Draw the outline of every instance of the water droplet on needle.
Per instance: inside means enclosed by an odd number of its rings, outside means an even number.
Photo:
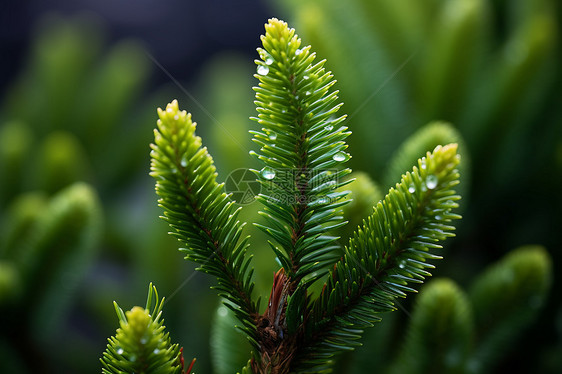
[[[339,152],[335,154],[334,154],[332,158],[334,161],[341,162],[346,160],[347,159],[347,155],[343,152]]]
[[[257,68],[257,73],[264,76],[268,74],[269,72],[269,67],[264,65],[259,65]]]
[[[260,172],[261,176],[265,179],[267,180],[271,180],[275,178],[276,173],[274,169],[271,168],[266,166]]]
[[[428,175],[426,180],[426,184],[428,189],[432,189],[436,188],[438,180],[436,176],[434,175]]]

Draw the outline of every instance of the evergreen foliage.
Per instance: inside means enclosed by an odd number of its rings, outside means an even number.
[[[257,62],[259,85],[256,89],[257,122],[263,129],[254,132],[254,141],[261,147],[259,153],[254,153],[265,165],[258,175],[264,191],[257,199],[265,206],[262,215],[266,218],[267,226],[260,226],[281,248],[271,244],[291,283],[288,287],[292,293],[301,280],[309,275],[313,281],[321,275],[327,264],[334,262],[333,253],[337,254],[336,238],[325,233],[342,225],[340,206],[345,202],[339,201],[348,193],[333,191],[344,183],[342,178],[352,170],[342,167],[350,156],[344,151],[347,147],[345,140],[350,133],[342,123],[346,116],[336,116],[341,104],[337,103],[337,92],[332,89],[335,82],[323,66],[325,61],[315,62],[316,55],[311,51],[310,46],[301,47],[301,41],[287,25],[278,21],[273,21],[266,25],[266,33],[262,38],[263,48],[258,49],[261,59]]]
[[[102,374],[130,373],[149,374],[184,374],[184,364],[182,351],[177,344],[172,344],[169,335],[165,330],[162,317],[162,310],[165,298],[159,299],[156,287],[150,284],[145,308],[137,306],[124,313],[118,305],[114,303],[120,326],[113,337],[109,338],[107,348],[101,359],[103,365]],[[195,361],[194,359],[187,371],[188,374]]]
[[[272,22],[267,28],[258,63],[258,113],[252,122],[251,75],[247,57],[213,52],[214,64],[205,63],[198,87],[188,86],[201,105],[191,109],[194,118],[212,117],[200,132],[222,177],[212,178],[203,146],[193,158],[191,195],[196,204],[187,208],[172,198],[182,185],[165,179],[177,174],[172,163],[163,164],[165,213],[189,257],[215,276],[226,304],[213,313],[218,298],[200,290],[206,276],[182,284],[166,307],[167,328],[200,358],[199,372],[234,373],[332,370],[339,373],[393,372],[402,373],[448,372],[485,373],[516,367],[523,372],[559,373],[562,362],[562,311],[555,293],[561,280],[551,275],[561,271],[558,238],[560,195],[549,193],[562,185],[559,3],[554,0],[485,1],[481,0],[348,0],[277,0],[293,6],[284,10],[319,57],[301,44],[292,55],[292,46],[301,42],[293,31]],[[150,62],[142,44],[123,40],[106,47],[100,19],[80,15],[69,18],[48,14],[30,35],[31,48],[0,103],[0,313],[5,321],[0,330],[0,373],[96,371],[101,334],[115,323],[109,294],[127,304],[138,295],[134,284],[157,280],[160,289],[173,289],[185,279],[186,264],[176,260],[175,243],[154,220],[156,204],[140,205],[137,197],[146,165],[145,153],[156,105],[161,105],[172,85],[151,88],[150,99],[143,95],[143,87],[159,82],[148,77]],[[463,226],[448,253],[431,247],[427,253],[448,257],[438,271],[465,285],[484,263],[504,255],[508,246],[537,242],[553,250],[532,246],[512,251],[464,289],[445,278],[421,287],[410,316],[410,298],[401,306],[395,288],[412,288],[413,273],[392,278],[403,262],[387,261],[388,271],[368,268],[380,258],[377,239],[397,253],[391,242],[404,207],[383,197],[390,186],[401,196],[397,183],[414,164],[422,175],[417,159],[448,143],[457,143],[462,162],[456,166],[463,182],[454,188],[463,198]],[[232,179],[224,172],[243,167],[253,168],[261,188],[260,203],[237,209],[214,182]],[[221,218],[237,239],[222,246],[192,224],[210,222],[213,236],[228,240]],[[118,314],[132,324],[154,317],[156,306]],[[177,372],[177,356],[146,356],[163,371]],[[384,316],[374,312],[400,306],[404,313],[387,313],[374,330],[359,328],[371,318]],[[211,335],[213,354],[207,361],[207,327],[214,315]],[[254,125],[255,157],[245,160],[253,142],[246,131]],[[332,316],[317,312],[336,303]],[[313,165],[321,157],[334,165]],[[272,297],[260,306],[258,295]],[[365,267],[353,266],[359,256]],[[340,99],[349,118],[341,115]],[[321,76],[297,73],[303,69]],[[326,362],[312,357],[317,351]]]
[[[450,210],[459,206],[455,202],[460,198],[452,188],[459,182],[456,167],[459,161],[455,144],[437,148],[419,161],[418,167],[414,167],[413,172],[405,174],[402,179],[375,208],[374,212],[355,233],[346,249],[346,253],[342,260],[336,264],[327,283],[314,307],[311,317],[311,347],[304,350],[303,362],[313,365],[315,373],[337,352],[354,346],[362,331],[380,319],[379,313],[395,310],[395,298],[406,296],[405,292],[415,291],[408,283],[421,283],[425,277],[431,275],[426,270],[434,267],[426,261],[441,258],[431,252],[441,247],[438,242],[452,236],[452,220],[461,218]]]
[[[459,198],[454,189],[459,180],[457,144],[438,146],[419,160],[417,165],[396,184],[363,222],[344,248],[338,242],[338,237],[331,234],[344,224],[342,207],[350,201],[343,186],[353,180],[344,178],[352,171],[344,166],[350,158],[345,140],[351,134],[343,123],[345,116],[336,114],[341,106],[331,73],[324,68],[325,60],[317,62],[314,54],[283,21],[271,18],[262,37],[263,48],[257,49],[261,59],[256,61],[259,84],[256,88],[257,123],[263,128],[252,132],[260,149],[253,153],[262,163],[263,169],[254,171],[261,185],[261,193],[256,197],[263,205],[264,222],[255,224],[272,238],[269,243],[281,267],[275,274],[268,303],[263,314],[252,298],[252,270],[247,250],[249,240],[242,235],[242,225],[237,219],[240,210],[223,191],[223,185],[216,182],[217,174],[211,157],[195,132],[196,125],[189,114],[180,110],[175,100],[164,110],[158,110],[159,119],[152,151],[151,175],[155,178],[159,204],[176,237],[185,245],[186,258],[199,264],[198,269],[217,277],[219,294],[226,299],[225,305],[234,311],[253,347],[253,356],[242,372],[277,373],[331,371],[335,354],[354,348],[365,329],[380,319],[380,313],[395,309],[396,299],[413,290],[411,283],[421,283],[433,266],[428,261],[440,258],[434,251],[441,248],[440,242],[453,235],[452,221],[461,217],[452,212]],[[310,286],[327,274],[328,278],[318,297],[309,291]]]
[[[216,182],[216,174],[212,159],[205,148],[201,144],[201,139],[195,135],[196,123],[191,121],[191,115],[179,110],[177,101],[173,101],[165,110],[159,110],[158,128],[155,132],[155,142],[152,146],[151,176],[157,179],[156,190],[160,197],[159,205],[164,208],[164,219],[169,222],[179,240],[186,244],[186,258],[200,264],[199,270],[218,277],[218,284],[215,288],[230,302],[225,304],[234,309],[238,317],[246,326],[245,330],[255,339],[253,321],[257,308],[251,297],[253,285],[251,279],[253,270],[249,269],[250,258],[245,257],[248,238],[241,239],[243,225],[237,219],[239,209],[234,208],[234,203],[223,191],[223,185]]]

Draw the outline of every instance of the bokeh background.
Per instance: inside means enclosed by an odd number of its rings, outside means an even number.
[[[86,373],[100,372],[99,358],[117,325],[113,299],[124,309],[144,304],[149,281],[168,299],[163,314],[173,340],[183,346],[186,357],[197,357],[197,373],[233,373],[228,363],[248,356],[236,335],[228,341],[219,330],[230,328],[228,317],[210,287],[213,281],[185,261],[160,218],[149,170],[149,147],[157,109],[176,97],[199,124],[198,131],[215,159],[221,181],[236,168],[258,167],[248,154],[253,146],[247,131],[252,128],[255,49],[267,18],[274,16],[288,21],[334,73],[345,113],[349,114],[351,166],[362,173],[356,194],[365,205],[389,189],[423,152],[442,142],[458,141],[463,158],[462,185],[463,203],[457,237],[448,242],[435,276],[452,278],[461,288],[469,288],[479,274],[512,250],[528,244],[545,247],[552,265],[542,273],[548,284],[536,291],[513,290],[531,301],[506,312],[524,315],[524,322],[512,324],[492,365],[486,368],[472,367],[472,372],[562,372],[562,305],[560,296],[562,204],[562,137],[561,6],[556,0],[353,0],[345,2],[312,0],[244,1],[85,1],[7,1],[0,6],[0,311],[0,372]],[[388,370],[403,341],[410,316],[400,310],[367,335],[364,346],[338,372],[356,373]],[[276,265],[260,234],[251,229],[258,294],[267,295]],[[256,220],[257,204],[244,206],[243,219]],[[356,209],[348,219],[355,220],[370,210]],[[402,304],[408,311],[415,305],[414,294]]]

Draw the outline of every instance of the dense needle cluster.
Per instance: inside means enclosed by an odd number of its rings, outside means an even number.
[[[115,336],[111,337],[101,360],[103,365],[102,374],[124,373],[181,374],[185,373],[182,351],[177,344],[172,344],[169,335],[165,330],[162,317],[162,309],[164,302],[164,297],[160,301],[155,287],[151,284],[149,288],[146,308],[136,306],[125,313],[115,302],[114,306],[119,319],[120,326],[117,330]],[[188,374],[195,361],[194,359],[187,370]]]
[[[428,261],[441,258],[433,252],[441,247],[438,243],[453,235],[451,222],[460,217],[452,212],[460,198],[453,189],[459,183],[457,144],[440,146],[425,155],[374,208],[346,245],[342,247],[333,231],[345,223],[341,207],[347,203],[344,177],[351,172],[344,164],[350,159],[345,141],[350,133],[344,123],[345,116],[337,114],[340,108],[332,74],[324,68],[325,61],[316,61],[316,56],[282,20],[270,19],[262,39],[263,48],[258,48],[256,102],[258,116],[254,119],[262,129],[252,132],[259,149],[253,153],[263,164],[263,168],[254,171],[263,188],[256,199],[263,204],[262,215],[265,221],[254,223],[270,236],[269,244],[281,266],[274,278],[268,303],[263,312],[252,296],[252,269],[247,251],[250,240],[242,235],[243,224],[237,220],[239,209],[216,181],[217,174],[211,157],[195,132],[195,124],[188,113],[180,110],[175,100],[164,110],[158,110],[159,119],[152,151],[151,175],[156,179],[156,191],[173,235],[183,243],[186,258],[199,264],[199,269],[217,278],[217,288],[237,317],[253,348],[249,363],[242,371],[259,373],[330,372],[335,354],[355,348],[364,330],[380,319],[379,313],[395,309],[396,299],[413,290],[412,284],[422,282],[433,266]],[[312,283],[326,279],[322,292],[315,296],[308,291]]]

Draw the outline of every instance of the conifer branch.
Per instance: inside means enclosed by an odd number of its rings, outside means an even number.
[[[156,288],[150,283],[145,309],[136,305],[130,311],[124,312],[118,305],[114,303],[120,326],[113,337],[109,338],[107,348],[101,359],[103,367],[102,374],[136,373],[153,374],[181,374],[185,373],[182,349],[176,344],[172,344],[169,335],[165,330],[162,317],[162,309],[165,298],[159,299]],[[193,366],[195,358],[187,370],[188,374]]]
[[[173,230],[172,234],[185,244],[186,259],[199,263],[199,270],[215,276],[219,282],[216,288],[221,296],[229,301],[224,304],[233,309],[243,324],[242,328],[250,337],[255,339],[255,319],[257,308],[251,297],[253,286],[251,279],[253,271],[250,267],[251,258],[246,256],[248,237],[241,239],[243,225],[237,219],[239,209],[235,209],[231,200],[223,191],[223,185],[216,182],[216,170],[211,157],[202,145],[201,138],[195,135],[196,123],[191,121],[191,114],[179,110],[177,101],[175,100],[164,110],[158,109],[158,128],[154,131],[155,143],[151,145],[152,151],[151,174],[156,180],[156,191],[159,197],[159,204],[164,210],[164,218]]]
[[[434,267],[426,261],[441,258],[431,252],[442,247],[437,243],[453,235],[451,221],[461,217],[450,211],[458,206],[456,201],[460,198],[453,189],[458,183],[459,176],[456,168],[459,162],[456,143],[443,147],[438,147],[419,161],[418,166],[404,176],[401,180],[376,207],[372,215],[365,220],[363,226],[356,232],[346,248],[345,256],[335,266],[320,296],[313,304],[305,335],[306,342],[301,346],[294,365],[299,368],[299,372],[317,372],[330,369],[330,359],[338,352],[355,349],[364,329],[371,326],[380,319],[380,313],[395,310],[395,298],[407,296],[405,292],[416,292],[409,283],[421,283],[430,273],[426,270]]]
[[[262,127],[261,131],[254,131],[254,141],[261,147],[258,153],[253,153],[266,165],[257,173],[266,191],[258,199],[265,205],[261,214],[267,219],[267,226],[259,225],[282,248],[270,243],[285,271],[290,283],[290,294],[294,291],[301,279],[310,275],[317,279],[325,271],[327,264],[332,264],[340,254],[336,238],[325,233],[343,224],[340,207],[347,192],[335,192],[335,189],[343,185],[342,178],[351,171],[342,167],[350,157],[345,151],[347,147],[345,140],[350,133],[342,123],[346,116],[335,117],[342,104],[337,104],[338,92],[332,89],[335,82],[331,73],[324,69],[325,60],[315,62],[316,55],[311,51],[310,46],[301,47],[301,40],[285,22],[273,18],[265,26],[266,33],[261,38],[264,47],[258,49],[261,59],[256,61],[259,86],[255,88],[258,117],[254,118]]]
[[[252,299],[250,259],[246,258],[247,238],[240,239],[242,226],[236,218],[239,211],[216,181],[216,172],[211,158],[195,133],[195,124],[185,111],[180,112],[176,100],[160,111],[152,155],[151,175],[157,179],[156,189],[167,220],[178,238],[186,245],[186,258],[199,263],[201,270],[217,277],[219,293],[229,301],[224,303],[234,311],[255,349],[254,355],[244,370],[258,373],[321,372],[330,370],[333,355],[354,348],[364,329],[380,319],[379,313],[394,309],[396,297],[404,297],[406,291],[414,291],[409,283],[421,283],[433,266],[426,261],[441,258],[431,252],[441,247],[437,243],[453,235],[450,223],[459,216],[451,212],[459,197],[452,188],[459,182],[457,145],[439,146],[425,157],[388,194],[354,234],[344,250],[337,243],[338,236],[328,234],[343,225],[342,206],[349,202],[342,187],[352,180],[342,178],[352,172],[343,165],[350,158],[345,141],[350,133],[343,124],[345,116],[336,116],[340,106],[332,74],[324,69],[324,61],[317,62],[309,46],[301,47],[301,41],[285,22],[270,18],[262,38],[263,48],[258,49],[261,59],[256,61],[259,85],[256,89],[257,121],[263,129],[253,132],[254,140],[261,148],[253,154],[265,165],[260,171],[254,170],[263,188],[258,200],[265,205],[261,213],[267,222],[257,225],[272,238],[270,244],[282,267],[275,275],[267,307],[261,316]],[[314,301],[308,291],[309,286],[333,268],[322,293]]]

